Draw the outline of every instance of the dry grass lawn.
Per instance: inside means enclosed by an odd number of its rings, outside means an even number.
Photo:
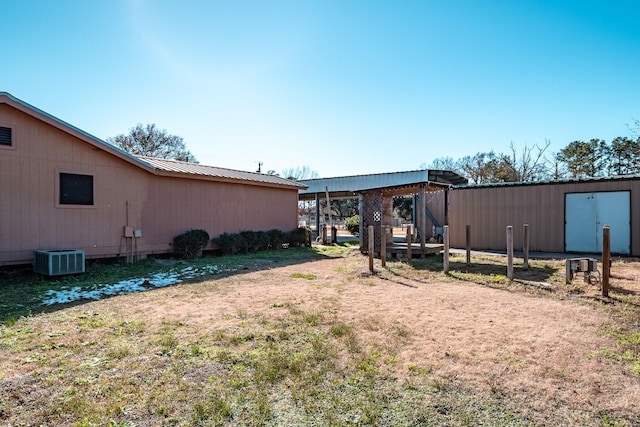
[[[612,299],[600,299],[598,287],[576,279],[572,285],[563,285],[564,263],[560,261],[536,261],[528,273],[518,268],[514,284],[504,279],[504,259],[498,257],[474,258],[474,267],[465,267],[463,257],[454,257],[450,276],[434,270],[434,261],[389,261],[385,270],[376,259],[376,274],[367,274],[367,258],[353,250],[344,255],[295,264],[258,264],[238,274],[82,304],[51,313],[24,318],[0,330],[0,425],[20,425],[234,425],[640,425],[640,335],[638,325],[640,270],[638,263],[615,261],[612,271]],[[299,376],[290,360],[277,372],[256,379],[257,365],[252,352],[261,351],[259,359],[300,330],[306,335],[321,334],[324,341],[310,341],[309,348],[324,348]],[[326,372],[305,388],[297,388],[316,370],[317,364],[330,363],[329,370],[342,373],[330,381]],[[283,353],[302,348],[307,342],[298,338]],[[361,382],[360,390],[349,390],[349,377]],[[323,388],[341,390],[328,396]],[[328,415],[333,405],[339,413]],[[251,385],[262,380],[266,387]]]

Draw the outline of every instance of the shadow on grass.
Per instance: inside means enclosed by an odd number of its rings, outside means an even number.
[[[87,265],[85,273],[78,275],[49,277],[33,273],[29,267],[0,272],[0,323],[13,323],[19,317],[57,311],[72,306],[80,305],[97,300],[119,295],[157,289],[161,287],[214,280],[257,271],[343,256],[349,248],[342,246],[322,246],[311,248],[293,248],[239,255],[219,256],[208,256],[192,260],[186,260],[151,258],[131,264],[123,264],[105,261],[97,262]],[[43,303],[52,295],[57,295],[61,293],[85,296],[67,301],[48,304]],[[164,278],[166,284],[154,285],[154,278]],[[109,288],[111,293],[103,293],[104,288]],[[167,278],[175,279],[172,284]]]
[[[407,286],[409,285],[401,279],[405,279],[421,283],[428,283],[449,278],[482,285],[504,290],[515,285],[519,285],[544,291],[551,291],[555,288],[548,283],[552,277],[558,273],[560,268],[552,263],[542,262],[530,263],[528,269],[524,269],[521,262],[514,264],[514,277],[511,282],[507,277],[507,270],[506,259],[498,258],[494,261],[484,259],[473,261],[468,266],[465,261],[452,260],[449,264],[449,271],[446,275],[443,271],[443,258],[440,254],[422,259],[415,259],[409,262],[411,269],[407,270],[395,270],[390,273],[396,278],[388,280]],[[412,271],[424,273],[412,275]],[[423,274],[428,272],[433,274]]]

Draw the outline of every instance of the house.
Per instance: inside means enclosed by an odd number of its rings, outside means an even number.
[[[34,250],[67,249],[84,250],[87,258],[102,258],[129,255],[135,257],[171,252],[171,242],[176,235],[193,228],[205,229],[212,238],[226,232],[279,229],[287,232],[297,227],[297,209],[298,191],[303,185],[275,176],[169,160],[133,156],[5,92],[0,92],[0,265],[31,263]]]
[[[466,225],[470,226],[472,249],[506,250],[506,226],[512,226],[514,233],[514,250],[522,249],[524,224],[528,225],[530,250],[547,252],[598,253],[602,250],[603,227],[609,224],[611,252],[616,254],[640,256],[640,175],[525,183],[508,183],[467,186],[454,186],[449,197],[450,246],[464,248],[466,243]]]

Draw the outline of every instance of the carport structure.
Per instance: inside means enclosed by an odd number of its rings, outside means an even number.
[[[448,190],[453,185],[462,185],[467,183],[467,179],[454,172],[446,170],[425,170],[361,175],[303,180],[298,182],[308,187],[299,191],[299,201],[316,200],[316,230],[320,230],[320,201],[324,198],[334,199],[359,198],[360,225],[359,242],[361,251],[368,252],[369,238],[369,226],[374,226],[374,248],[380,248],[382,231],[386,232],[386,241],[390,244],[388,253],[406,252],[408,243],[396,245],[392,244],[393,196],[414,196],[414,208],[413,223],[418,232],[419,246],[414,252],[423,255],[429,251],[426,241],[428,216],[433,224],[437,221],[427,207],[427,193],[441,192],[444,196],[444,224],[448,224]]]

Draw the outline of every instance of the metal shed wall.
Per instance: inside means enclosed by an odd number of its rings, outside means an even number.
[[[473,249],[506,250],[506,226],[514,226],[514,246],[517,250],[522,247],[523,239],[522,229],[524,224],[529,224],[530,238],[530,251],[565,252],[565,194],[587,192],[631,191],[631,255],[640,256],[640,183],[640,178],[612,178],[586,181],[574,181],[551,183],[466,187],[456,187],[450,192],[449,211],[450,241],[453,247],[465,247],[465,228],[468,223],[471,227],[471,245]]]

